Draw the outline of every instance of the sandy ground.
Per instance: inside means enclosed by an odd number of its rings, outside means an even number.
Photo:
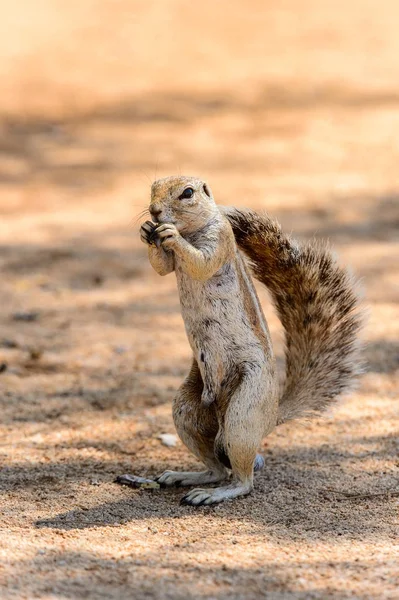
[[[303,599],[314,598],[399,598],[398,497],[388,491],[398,491],[398,349],[399,103],[397,76],[399,69],[398,5],[393,1],[339,1],[228,2],[138,1],[32,2],[25,0],[4,8],[0,26],[0,73],[3,87],[0,103],[0,295],[1,513],[0,574],[3,598]],[[357,390],[320,421],[279,427],[263,444],[266,466],[251,497],[211,508],[178,507],[182,491],[135,491],[114,485],[114,476],[126,472],[152,476],[168,468],[198,468],[196,460],[181,446],[165,448],[157,436],[174,432],[170,403],[191,362],[181,318],[174,277],[159,278],[151,269],[139,240],[136,216],[147,204],[152,178],[179,172],[207,177],[219,202],[267,209],[300,239],[329,238],[343,264],[348,264],[362,280],[370,315],[365,334],[368,369]],[[282,334],[265,292],[260,291],[281,364]],[[357,499],[346,497],[347,492],[365,495]]]

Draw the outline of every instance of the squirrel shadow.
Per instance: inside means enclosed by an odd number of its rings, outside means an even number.
[[[182,518],[195,511],[199,519],[212,519],[223,522],[226,518],[236,516],[238,511],[243,522],[255,526],[257,531],[267,533],[268,537],[279,539],[352,539],[363,540],[376,536],[388,539],[392,536],[390,517],[394,507],[388,496],[372,496],[372,492],[397,490],[397,481],[390,471],[384,472],[384,460],[397,457],[398,441],[394,435],[355,438],[351,441],[355,446],[353,451],[326,444],[318,447],[293,446],[289,449],[274,449],[265,453],[266,465],[263,471],[257,475],[254,492],[245,498],[199,509],[179,506],[178,502],[183,493],[183,489],[139,490],[115,488],[124,498],[90,507],[68,510],[53,517],[38,520],[35,524],[37,528],[49,528],[57,530],[71,530],[98,527],[111,527],[145,519]],[[369,498],[352,499],[344,496],[348,492],[361,492],[371,490]],[[362,467],[370,461],[382,465],[372,472]],[[115,472],[117,465],[107,464],[107,473]],[[241,511],[245,503],[245,516]],[[95,501],[95,487],[92,497]]]

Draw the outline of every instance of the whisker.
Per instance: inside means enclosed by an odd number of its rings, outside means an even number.
[[[138,222],[146,216],[150,216],[150,214],[148,208],[140,212],[139,214],[134,217],[132,217],[130,224],[132,227],[136,226]]]
[[[138,216],[143,215],[149,212],[149,208],[147,207],[143,208],[138,214]]]
[[[151,186],[152,184],[151,180],[149,176],[143,169],[139,169],[140,172],[145,176],[147,180],[150,184]]]

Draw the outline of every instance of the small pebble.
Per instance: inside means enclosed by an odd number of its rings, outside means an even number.
[[[165,433],[167,434],[162,434],[158,436],[158,439],[160,439],[161,443],[168,447],[173,447],[177,445],[178,441],[178,437],[176,435]]]
[[[2,373],[6,371],[8,367],[7,363],[5,362],[1,362],[0,365],[0,373]]]

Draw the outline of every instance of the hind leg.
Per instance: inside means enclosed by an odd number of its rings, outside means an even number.
[[[233,473],[233,481],[230,485],[207,490],[198,488],[191,491],[183,497],[181,503],[196,506],[214,504],[228,499],[232,499],[250,493],[253,487],[253,471],[257,456],[256,452],[264,436],[275,427],[277,412],[277,404],[276,395],[270,384],[270,374],[263,366],[253,366],[250,372],[246,373],[230,400],[225,413],[223,436],[223,446],[230,462]]]
[[[156,479],[162,486],[182,486],[199,485],[219,482],[227,477],[228,472],[224,465],[215,457],[214,444],[219,427],[215,408],[213,405],[205,407],[201,401],[203,386],[201,375],[196,361],[194,360],[190,373],[178,392],[173,404],[173,415],[175,426],[180,438],[190,451],[206,465],[207,469],[200,472],[184,472],[166,471]]]

